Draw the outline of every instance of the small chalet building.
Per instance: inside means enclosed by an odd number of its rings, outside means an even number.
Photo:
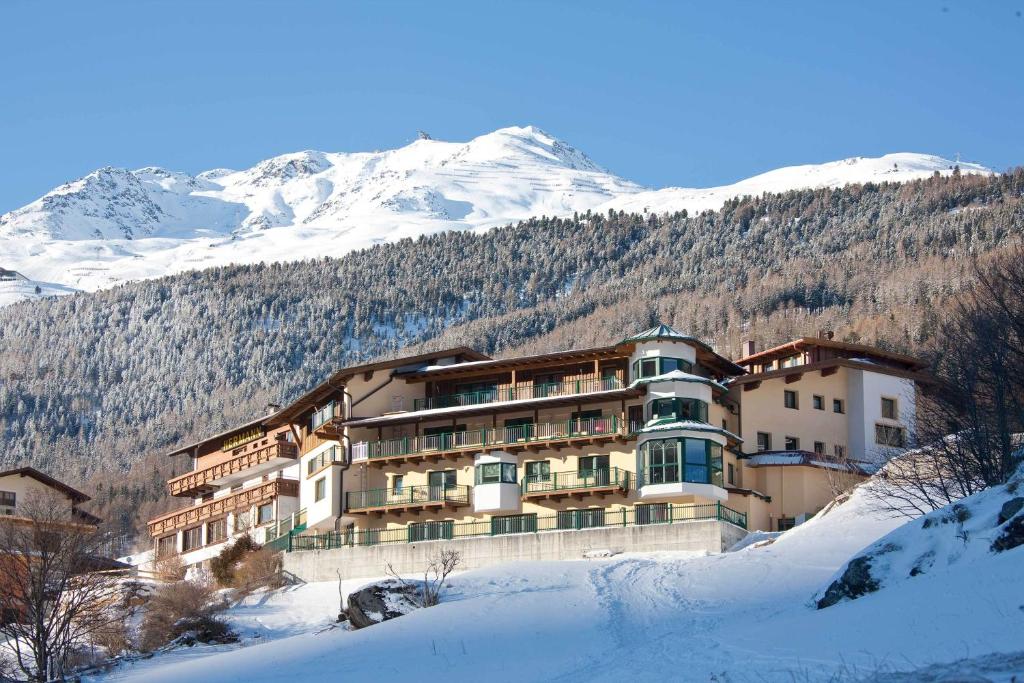
[[[156,559],[181,554],[187,566],[203,562],[218,554],[227,542],[247,533],[261,544],[277,536],[279,520],[291,523],[299,508],[299,485],[298,450],[290,425],[271,426],[271,415],[171,451],[169,457],[188,457],[191,470],[168,481],[168,494],[190,500],[190,505],[148,521],[149,530],[155,541]]]
[[[13,521],[25,520],[23,515],[19,514],[33,497],[45,495],[50,496],[56,494],[56,498],[63,501],[67,507],[67,520],[71,522],[95,527],[102,523],[100,519],[78,507],[82,504],[90,500],[89,496],[32,467],[24,467],[0,472],[0,521],[8,520]]]
[[[259,540],[294,549],[434,540],[474,536],[655,524],[710,519],[748,529],[783,530],[818,512],[832,497],[830,482],[837,474],[856,479],[913,440],[916,387],[923,364],[905,356],[825,338],[799,340],[733,361],[699,340],[662,324],[606,346],[494,360],[465,346],[341,369],[319,386],[272,415],[173,452],[193,458],[193,471],[169,481],[170,494],[192,498],[192,505],[149,522],[159,554],[183,553],[187,563],[203,561],[240,528],[266,529]]]

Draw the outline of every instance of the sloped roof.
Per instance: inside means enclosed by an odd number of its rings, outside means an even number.
[[[73,500],[76,504],[90,500],[89,496],[58,480],[32,467],[23,467],[0,472],[0,478],[8,476],[19,476],[32,478],[49,487],[60,491]]]
[[[659,339],[673,339],[683,341],[700,341],[693,337],[686,335],[671,327],[660,322],[658,325],[628,337],[623,340],[619,343],[631,343]]]
[[[747,373],[747,369],[738,365],[729,359],[716,352],[712,347],[699,339],[690,335],[687,335],[662,322],[655,326],[628,337],[619,342],[620,345],[629,344],[634,344],[646,341],[664,340],[688,343],[696,348],[698,352],[698,360],[714,368],[725,375],[742,375]]]

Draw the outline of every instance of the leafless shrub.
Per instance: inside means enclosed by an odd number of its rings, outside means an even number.
[[[19,671],[34,682],[61,678],[70,671],[76,651],[87,645],[93,636],[113,624],[124,620],[125,612],[121,598],[120,575],[101,560],[106,541],[95,527],[78,522],[72,516],[67,500],[55,494],[28,495],[24,504],[19,504],[16,517],[0,519],[0,618],[0,637],[6,640],[10,659]]]
[[[211,584],[188,581],[180,581],[159,587],[149,601],[143,618],[138,647],[144,651],[151,651],[169,643],[180,634],[181,624],[194,621],[212,616],[223,609],[223,603],[215,600],[215,591]]]
[[[234,570],[234,585],[245,594],[261,587],[278,588],[284,584],[282,573],[281,555],[265,548],[261,548],[244,556]]]
[[[155,574],[162,579],[166,581],[180,581],[184,579],[186,575],[186,568],[182,560],[180,555],[175,554],[162,558],[156,560],[153,565]]]
[[[428,565],[424,572],[424,578],[419,590],[419,597],[418,601],[420,607],[430,607],[438,604],[444,589],[447,578],[457,567],[461,562],[461,554],[455,549],[443,549],[438,553],[431,557]],[[386,573],[405,585],[410,584],[401,578],[389,562],[386,566]]]

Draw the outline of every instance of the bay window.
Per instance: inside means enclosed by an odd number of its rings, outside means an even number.
[[[648,403],[648,421],[658,419],[668,419],[692,421],[708,423],[708,404],[698,399],[670,397],[656,399]]]
[[[643,462],[645,484],[681,483],[703,483],[723,486],[723,446],[709,440],[690,438],[672,438],[648,441],[640,446],[640,452]]]
[[[517,484],[517,468],[515,463],[488,463],[476,465],[476,484],[502,483]]]

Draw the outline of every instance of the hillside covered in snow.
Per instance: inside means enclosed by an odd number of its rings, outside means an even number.
[[[537,216],[567,216],[589,210],[619,209],[656,212],[716,210],[730,197],[866,182],[903,181],[952,172],[955,162],[924,154],[898,154],[779,169],[727,186],[704,189],[671,188],[651,191],[605,170],[580,151],[537,128],[532,126],[501,129],[464,143],[422,139],[396,150],[362,153],[301,152],[270,158],[244,170],[215,169],[194,175],[152,167],[135,170],[105,167],[57,188],[28,205],[0,215],[0,264],[46,285],[48,293],[60,293],[57,285],[89,291],[128,281],[229,264],[286,261],[341,255],[356,249],[445,230],[483,229]],[[984,166],[960,163],[962,172],[988,173]],[[14,289],[0,299],[0,305],[18,300]]]
[[[1001,486],[961,502],[967,513],[945,510],[914,521],[884,515],[863,489],[768,544],[760,542],[726,554],[705,556],[670,553],[563,562],[517,562],[454,576],[443,604],[354,632],[329,627],[338,601],[334,582],[304,585],[249,599],[228,615],[249,646],[178,651],[117,669],[100,679],[103,683],[183,681],[270,683],[323,680],[512,681],[718,681],[722,683],[777,681],[936,681],[953,672],[986,676],[954,680],[1007,681],[1024,659],[1020,628],[1024,586],[1019,580],[1024,546],[993,552],[989,546],[1015,523],[996,520],[1005,503],[1020,494]],[[913,560],[931,550],[929,568],[909,578],[910,562],[888,562],[878,590],[819,610],[815,601],[849,560],[865,548],[900,547],[889,555]],[[1024,510],[1016,510],[1017,526],[1024,524]]]

